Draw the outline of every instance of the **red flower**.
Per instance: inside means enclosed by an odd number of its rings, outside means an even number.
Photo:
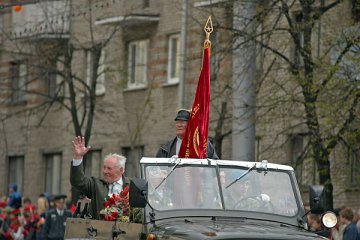
[[[129,185],[128,185],[122,190],[121,195],[122,196],[124,197],[128,195],[129,189]]]
[[[112,211],[111,216],[115,218],[118,217],[119,213],[117,212],[113,212]]]
[[[16,209],[12,210],[10,214],[19,215],[20,215],[20,209]]]
[[[116,195],[115,197],[114,195],[114,200],[118,202],[122,200],[122,198],[120,196]]]
[[[105,201],[104,204],[105,207],[109,207],[110,206],[110,202],[109,201]]]
[[[0,202],[0,208],[5,208],[7,206],[7,202]]]
[[[76,208],[75,204],[72,204],[70,210],[73,214],[76,210]],[[105,203],[104,204],[105,206]]]
[[[129,188],[128,186],[124,188],[124,190],[119,194],[121,195],[112,194],[112,195],[105,198],[104,206],[105,208],[100,211],[100,215],[102,216],[105,221],[115,221],[119,219],[121,219],[121,221],[128,221],[129,217],[129,198],[128,196]]]
[[[115,200],[112,196],[109,200],[111,206],[115,205]]]

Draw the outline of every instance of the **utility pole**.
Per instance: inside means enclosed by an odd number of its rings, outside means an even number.
[[[232,134],[232,159],[237,160],[255,161],[255,132],[256,94],[255,89],[256,51],[254,41],[249,40],[247,36],[252,35],[255,31],[255,23],[254,17],[256,13],[257,0],[241,0],[237,1],[234,1],[233,14],[233,27],[240,32],[246,31],[247,35],[238,36],[234,43],[233,60],[233,91],[232,95],[233,111]]]

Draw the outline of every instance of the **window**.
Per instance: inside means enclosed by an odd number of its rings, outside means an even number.
[[[11,97],[11,103],[15,103],[14,104],[23,102],[26,100],[25,97],[26,89],[27,71],[27,67],[25,63],[26,62],[12,62],[10,67],[11,83],[12,94]]]
[[[63,77],[58,73],[64,71],[64,66],[63,59],[58,59],[57,61],[56,59],[54,70],[48,72],[48,77],[47,81],[48,89],[48,96],[51,98],[63,96],[64,92]]]
[[[257,161],[258,162],[264,160],[262,159],[261,158],[261,138],[260,136],[256,136],[255,139],[255,161]]]
[[[293,57],[293,58],[295,65],[299,67],[303,66],[303,59],[301,55],[300,50],[304,47],[304,34],[301,28],[303,22],[303,18],[302,13],[295,13],[294,18],[293,17],[294,22],[297,27],[295,31],[295,37],[299,42],[300,46],[297,46],[301,48],[301,49],[297,48],[296,44],[295,46],[294,44]]]
[[[135,88],[142,87],[146,86],[147,82],[147,70],[148,40],[142,40],[140,41],[134,41],[129,43],[128,50],[128,88]]]
[[[102,152],[99,148],[98,150],[92,149],[91,151],[87,153],[86,158],[84,162],[85,168],[85,175],[90,176],[88,177],[93,176],[99,178],[101,177],[102,161]]]
[[[144,154],[144,146],[137,146],[132,149],[130,148],[132,147],[123,147],[122,150],[123,154],[127,159],[125,168],[126,174],[129,177],[138,177],[140,176],[139,167],[139,163]]]
[[[354,20],[354,21],[359,22],[360,20],[360,0],[352,0],[352,16]]]
[[[299,184],[300,186],[302,182],[303,168],[303,158],[302,156],[304,148],[303,143],[304,145],[304,137],[301,135],[296,135],[291,137],[290,142],[290,162],[291,164],[294,168],[295,174]]]
[[[172,35],[169,37],[168,44],[168,73],[167,80],[168,78],[168,83],[178,83],[179,81],[180,60],[180,45],[179,36],[177,33],[176,35]]]
[[[23,188],[24,170],[24,156],[11,156],[7,159],[9,159],[8,180],[9,184],[12,183],[16,183],[18,187],[18,191],[21,192],[23,192]]]
[[[143,8],[149,8],[150,4],[150,0],[143,0]]]
[[[349,168],[348,168],[350,172],[349,175],[349,181],[350,187],[357,187],[359,186],[360,178],[360,173],[359,175],[360,169],[360,162],[356,153],[352,152],[351,153],[349,156],[348,162]]]
[[[61,192],[61,177],[62,155],[60,154],[46,154],[44,155],[45,163],[45,191],[48,192],[53,195],[60,194]]]
[[[213,32],[210,36],[211,46],[210,64],[210,76],[211,80],[215,80],[217,76],[218,65],[217,52],[218,45],[217,44],[217,34]]]
[[[100,55],[97,71],[96,82],[96,90],[95,92],[97,96],[103,95],[106,91],[105,86],[105,52],[102,48]],[[94,62],[93,63],[94,57],[94,52],[90,50],[86,50],[86,66],[87,64],[86,73],[86,81],[89,86],[90,86],[92,78]]]

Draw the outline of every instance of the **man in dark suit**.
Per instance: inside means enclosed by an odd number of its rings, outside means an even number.
[[[116,154],[109,154],[104,158],[103,175],[103,179],[92,177],[88,177],[84,174],[82,161],[83,157],[91,148],[85,146],[84,138],[79,136],[74,139],[73,143],[74,157],[71,168],[70,177],[71,185],[91,199],[91,203],[90,212],[93,219],[100,219],[99,211],[104,208],[104,199],[114,193],[119,194],[125,186],[129,184],[129,180],[124,177],[126,159],[124,156]]]
[[[66,220],[67,218],[72,216],[72,212],[64,208],[66,195],[59,195],[54,198],[55,208],[51,209],[48,213],[46,217],[44,228],[45,239],[48,240],[60,240],[64,239],[65,228],[66,224]]]
[[[178,110],[177,115],[174,120],[175,120],[175,125],[176,137],[161,146],[156,155],[156,157],[161,158],[169,158],[173,156],[178,154],[182,141],[184,135],[186,130],[188,121],[190,117],[191,111],[186,109],[182,109]],[[213,146],[210,141],[208,141],[206,157],[212,159],[219,159],[217,155]]]

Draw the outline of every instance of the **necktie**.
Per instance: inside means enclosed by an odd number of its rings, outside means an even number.
[[[115,193],[114,192],[114,189],[115,183],[112,183],[111,186],[111,194]]]

